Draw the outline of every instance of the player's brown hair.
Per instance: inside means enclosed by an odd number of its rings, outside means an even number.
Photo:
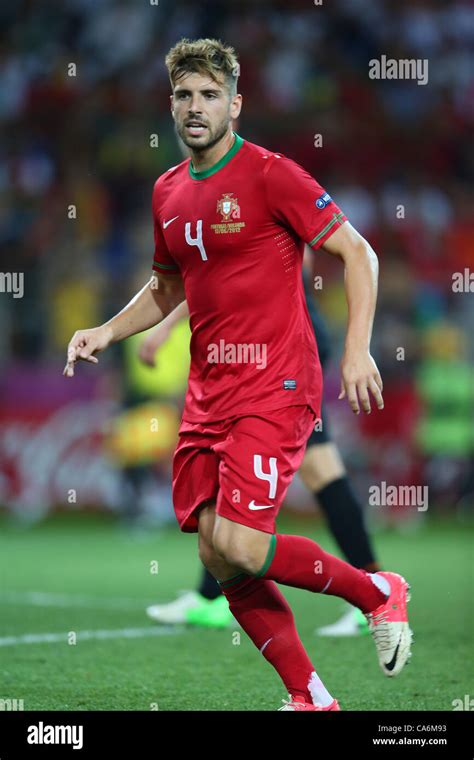
[[[179,79],[186,74],[197,73],[210,76],[217,83],[223,75],[231,96],[235,95],[237,91],[237,82],[240,71],[238,60],[234,49],[217,39],[205,38],[194,40],[182,38],[168,53],[165,59],[172,87],[176,85]]]

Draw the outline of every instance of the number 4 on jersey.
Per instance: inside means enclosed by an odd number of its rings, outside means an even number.
[[[186,221],[185,228],[185,237],[186,241],[189,245],[198,247],[203,261],[208,260],[207,257],[202,238],[202,219],[198,220],[197,219],[196,232],[197,237],[193,238],[191,236],[191,223]]]

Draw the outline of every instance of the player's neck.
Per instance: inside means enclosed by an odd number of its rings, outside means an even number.
[[[231,129],[214,145],[207,151],[203,151],[195,152],[191,150],[191,157],[192,167],[195,172],[200,172],[205,171],[211,168],[222,159],[231,148],[235,141],[235,137],[234,133]]]

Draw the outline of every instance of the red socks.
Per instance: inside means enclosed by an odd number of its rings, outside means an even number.
[[[366,571],[355,568],[342,560],[326,552],[317,544],[308,538],[299,536],[278,534],[272,536],[267,558],[257,577],[264,577],[282,584],[340,597],[359,608],[365,613],[371,612],[386,600],[386,596],[375,585]]]
[[[314,668],[306,653],[297,633],[292,612],[286,600],[273,581],[242,574],[233,579],[220,583],[223,592],[228,599],[231,612],[265,658],[278,672],[291,696],[303,696],[307,702],[312,703],[312,698],[308,686]]]
[[[312,540],[304,537],[278,534],[272,536],[266,562],[256,577],[243,573],[219,584],[229,603],[231,612],[265,658],[278,672],[290,695],[303,697],[309,703],[313,702],[309,687],[314,668],[299,638],[291,609],[274,582],[318,592],[339,596],[366,612],[371,612],[387,599],[382,591],[373,583],[366,571],[357,569],[326,552]],[[331,698],[324,689],[324,694]]]

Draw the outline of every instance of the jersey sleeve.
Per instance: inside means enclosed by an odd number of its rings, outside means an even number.
[[[154,229],[154,235],[155,247],[152,267],[154,271],[164,274],[180,274],[180,270],[178,265],[171,255],[168,250],[159,219],[159,179],[155,184],[152,201],[152,209]]]
[[[276,220],[291,228],[296,234],[314,249],[318,248],[348,219],[325,190],[303,167],[287,157],[275,154],[264,169],[265,190],[270,211]]]

